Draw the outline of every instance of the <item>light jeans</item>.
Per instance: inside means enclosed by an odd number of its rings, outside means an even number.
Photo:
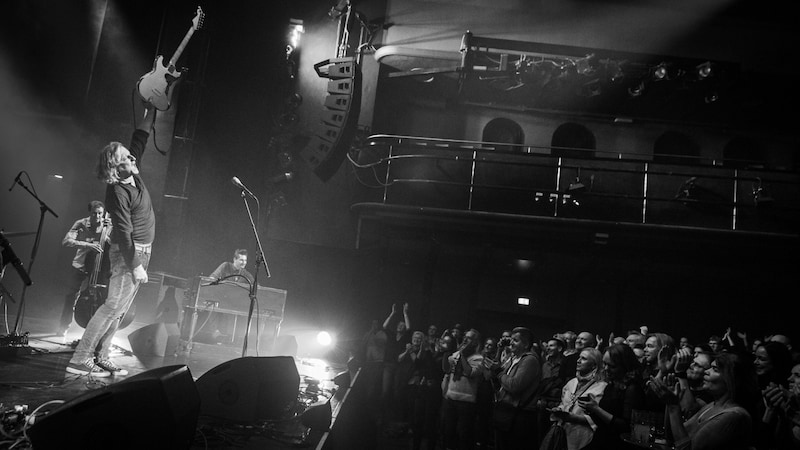
[[[112,245],[109,252],[111,271],[107,297],[103,305],[99,307],[87,325],[83,335],[77,346],[70,362],[77,364],[82,363],[92,356],[101,359],[107,359],[109,355],[113,337],[117,330],[122,318],[132,304],[139,287],[140,283],[134,281],[132,271],[126,265],[117,245]],[[149,263],[152,245],[135,244],[137,255],[146,271]]]

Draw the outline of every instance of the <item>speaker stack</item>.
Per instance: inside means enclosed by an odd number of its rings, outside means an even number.
[[[33,448],[39,450],[72,448],[91,449],[144,449],[148,448],[189,449],[194,439],[200,407],[200,398],[194,380],[188,367],[184,365],[172,365],[144,372],[103,388],[90,391],[67,402],[35,422],[27,433]]]
[[[329,79],[321,120],[317,127],[315,135],[300,153],[302,157],[321,180],[327,181],[335,174],[345,157],[355,134],[361,103],[361,75],[359,67],[354,57],[346,57],[326,60],[316,64],[314,68],[319,76]]]

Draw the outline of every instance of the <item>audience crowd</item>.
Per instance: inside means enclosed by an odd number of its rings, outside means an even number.
[[[409,306],[406,302],[400,311],[395,304],[383,323],[376,319],[363,339],[357,357],[366,385],[367,398],[382,431],[389,436],[411,435],[412,449],[469,450],[473,449],[612,450],[644,448],[724,450],[800,450],[800,359],[787,335],[777,334],[753,338],[743,332],[712,334],[699,343],[642,326],[603,339],[597,330],[563,331],[551,336],[538,336],[536,330],[514,325],[495,336],[485,336],[477,329],[457,324],[441,331],[437,325],[419,327],[409,319]]]

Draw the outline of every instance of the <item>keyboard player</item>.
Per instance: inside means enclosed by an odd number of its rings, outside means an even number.
[[[252,283],[254,278],[245,268],[247,264],[248,256],[246,249],[235,249],[232,261],[226,261],[221,264],[208,276],[216,280],[232,281],[247,284]],[[215,317],[210,318],[209,328],[212,330],[210,338],[215,343],[220,343],[228,340],[234,334],[233,325],[233,320],[230,316],[222,314],[214,314]]]
[[[251,283],[253,280],[253,276],[245,268],[247,264],[248,255],[246,249],[236,249],[234,253],[232,262],[227,261],[220,264],[209,276],[218,280],[225,279],[225,281],[232,281],[244,283]]]

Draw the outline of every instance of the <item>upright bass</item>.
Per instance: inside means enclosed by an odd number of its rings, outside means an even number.
[[[87,285],[80,293],[74,305],[74,320],[80,327],[85,328],[99,307],[103,305],[107,297],[110,265],[105,251],[111,227],[108,223],[109,215],[107,211],[101,223],[101,232],[100,236],[101,250],[95,254],[92,261],[87,254],[86,267],[89,272],[89,277]],[[124,328],[132,322],[135,314],[135,309],[133,304],[121,321],[119,328]]]

